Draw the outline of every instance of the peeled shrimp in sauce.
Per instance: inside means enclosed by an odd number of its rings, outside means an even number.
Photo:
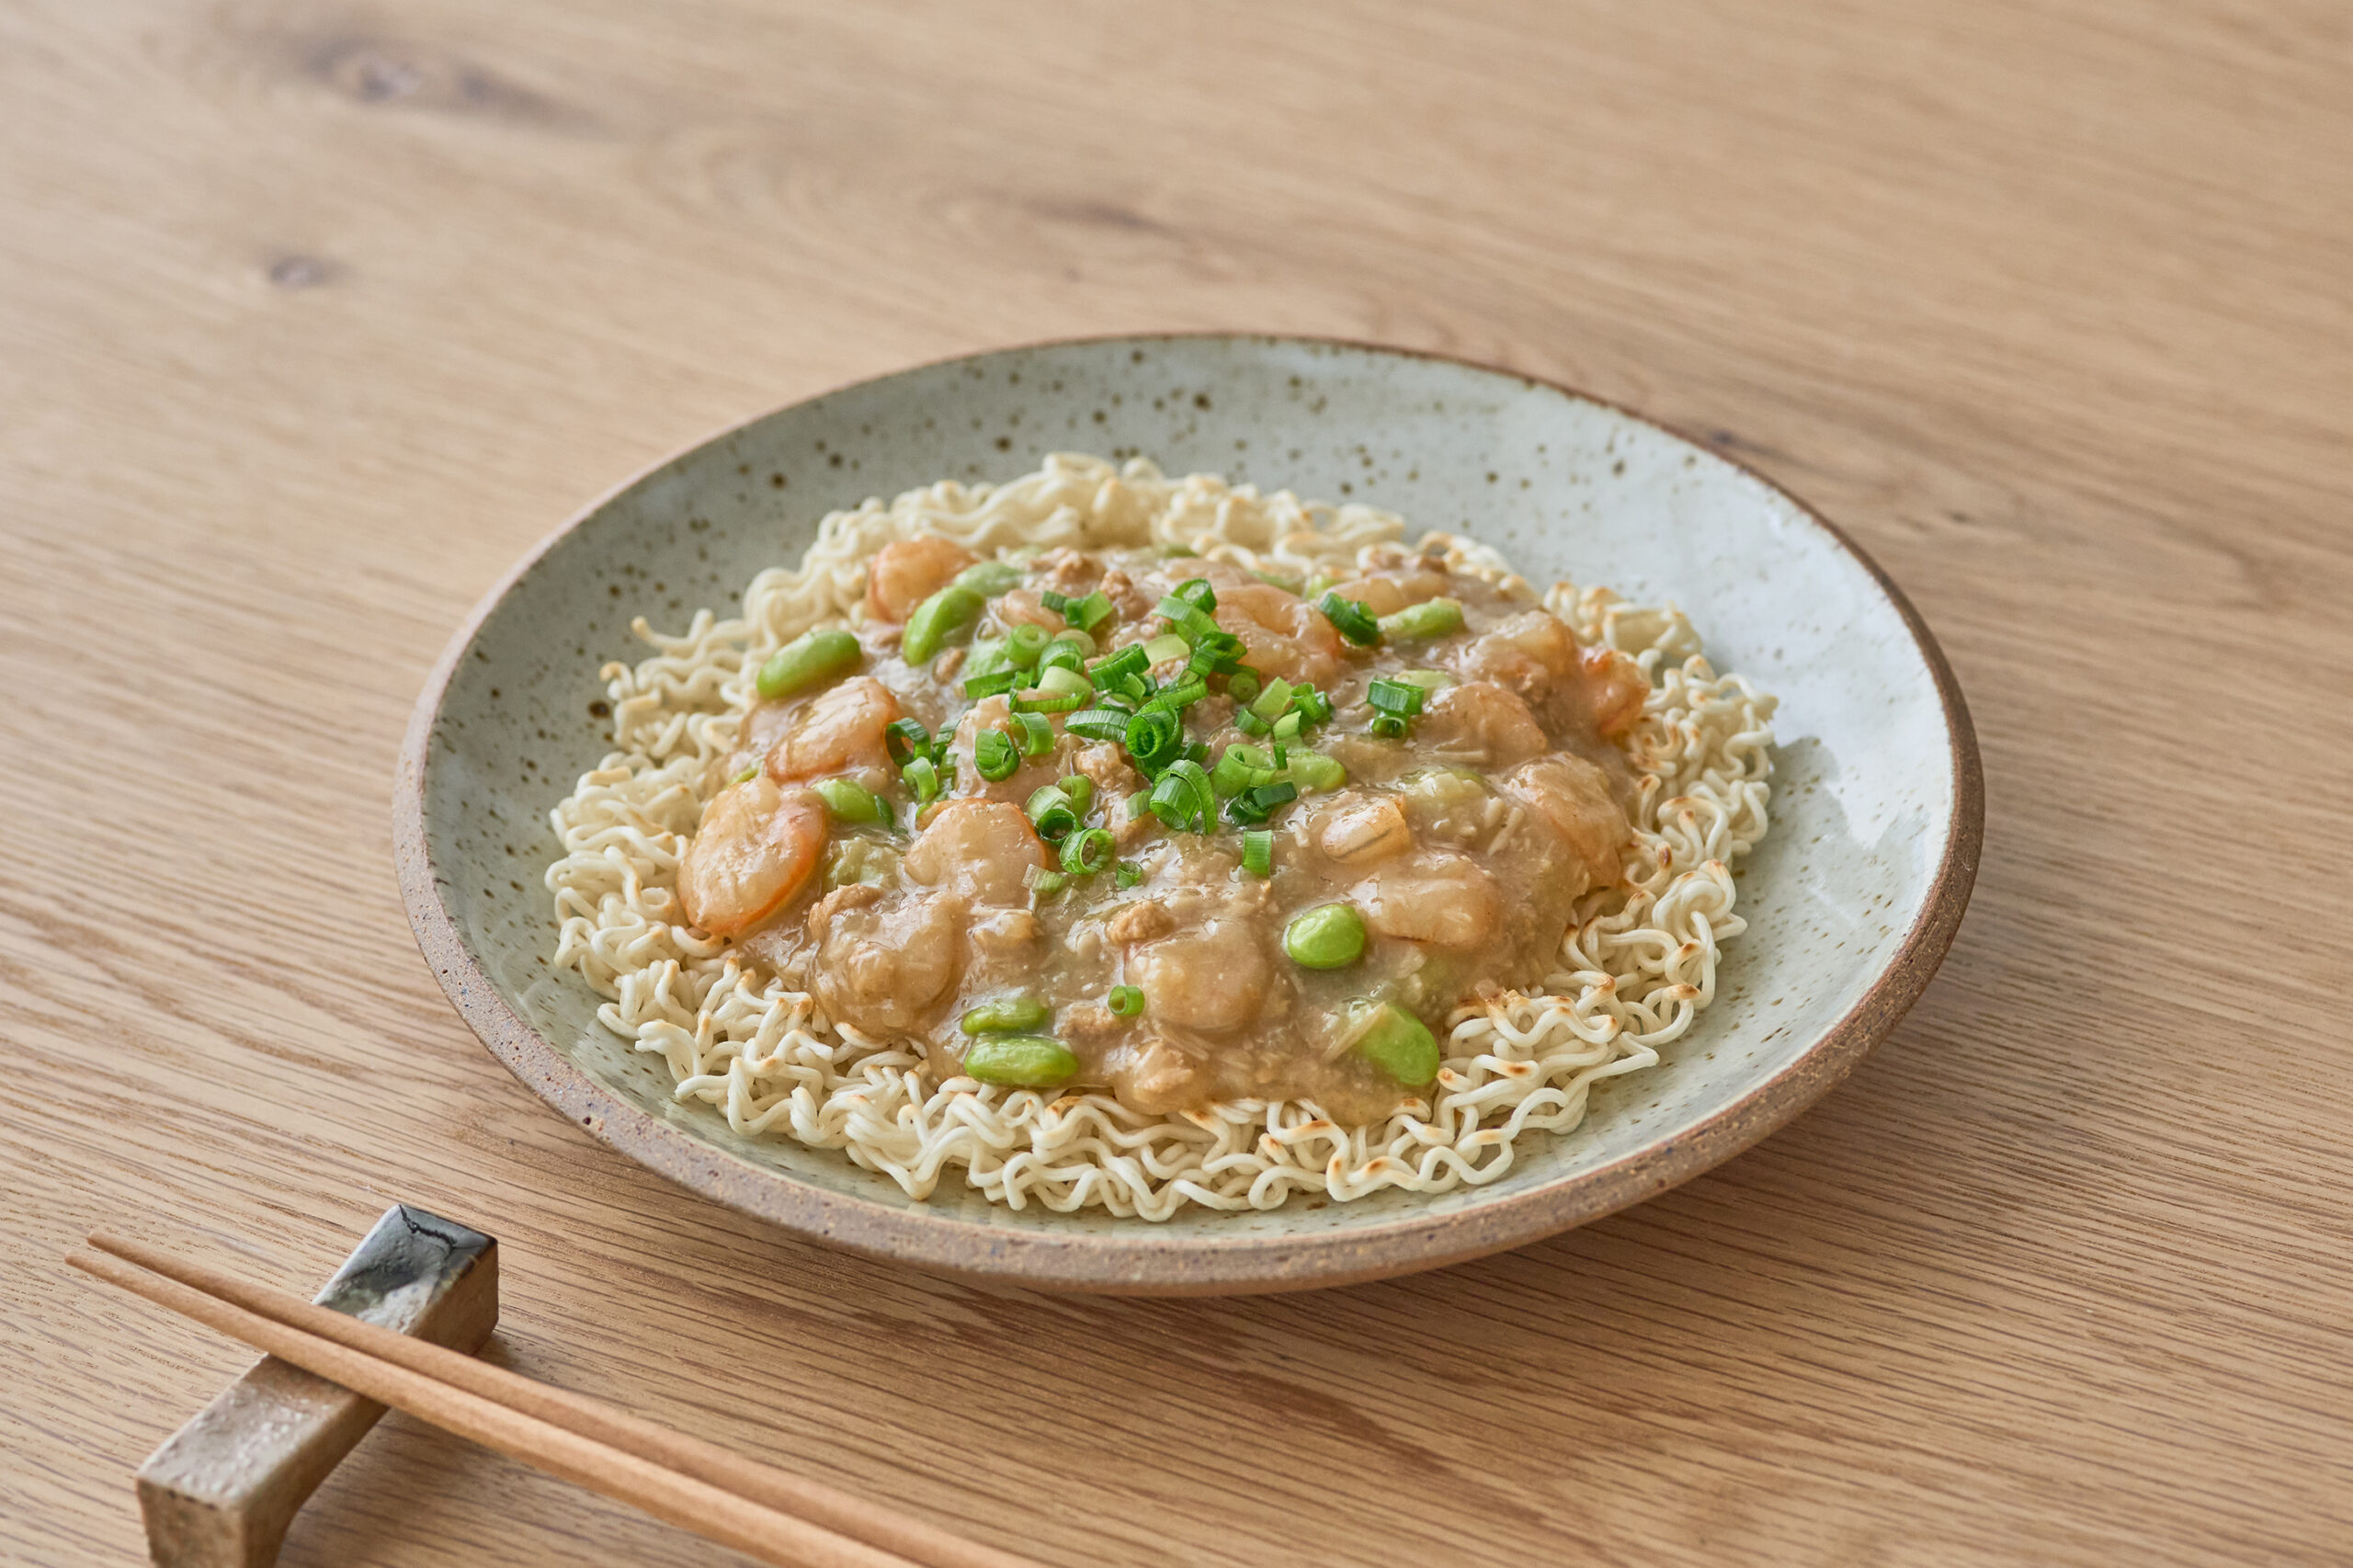
[[[1464,607],[1459,631],[1350,644],[1311,600],[1230,562],[1065,549],[1002,558],[1023,576],[995,596],[950,656],[916,668],[895,657],[895,623],[975,559],[949,540],[906,540],[884,550],[869,573],[865,668],[816,692],[754,708],[731,769],[765,759],[765,772],[720,791],[680,866],[679,895],[693,917],[801,990],[843,1028],[919,1049],[936,1082],[957,1076],[975,1040],[959,1026],[969,1010],[1016,1002],[1078,1062],[1061,1088],[1106,1090],[1140,1114],[1195,1111],[1231,1098],[1302,1098],[1340,1120],[1374,1118],[1414,1093],[1349,1050],[1367,1005],[1400,1006],[1438,1032],[1465,998],[1538,985],[1560,967],[1562,937],[1588,898],[1620,886],[1634,776],[1620,737],[1648,699],[1647,676],[1630,659],[1587,645],[1526,592],[1399,549],[1378,549],[1336,590],[1381,616],[1443,596]],[[1246,869],[1228,794],[1207,821],[1174,828],[1146,804],[1155,782],[1095,705],[1096,733],[1075,733],[1030,673],[1014,691],[966,696],[964,676],[1022,625],[1063,635],[1049,591],[1074,604],[1100,585],[1115,610],[1086,631],[1093,661],[1172,632],[1159,599],[1197,577],[1215,594],[1210,614],[1263,691],[1278,679],[1321,691],[1332,712],[1286,738],[1338,771],[1267,808],[1265,871]],[[1278,740],[1239,718],[1253,693],[1219,672],[1180,717],[1206,774],[1223,752]],[[1310,967],[1286,949],[1284,931],[1304,911],[1343,904],[1365,928],[1361,952],[1338,968]],[[1042,839],[1024,806],[1053,783],[1110,837],[1115,862]],[[1021,732],[1014,698],[1049,721],[1051,744],[994,782],[978,774],[980,733]],[[915,800],[884,744],[889,725],[915,717],[938,739],[935,800]],[[1369,685],[1410,676],[1429,693],[1402,736],[1375,733]],[[880,790],[889,809],[882,820],[834,820],[809,788],[839,779]]]

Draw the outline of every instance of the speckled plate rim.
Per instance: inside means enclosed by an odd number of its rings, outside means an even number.
[[[697,1193],[820,1243],[927,1270],[1039,1289],[1125,1294],[1248,1294],[1335,1286],[1438,1267],[1512,1248],[1590,1221],[1660,1194],[1744,1151],[1791,1119],[1843,1080],[1913,1006],[1940,965],[1968,906],[1983,843],[1984,791],[1981,758],[1966,703],[1937,640],[1902,590],[1844,530],[1768,477],[1677,428],[1574,387],[1468,358],[1359,340],[1292,335],[1201,332],[1123,334],[1044,340],[961,354],[842,384],[699,437],[609,488],[541,540],[480,600],[431,670],[405,733],[394,790],[394,852],[402,894],[419,948],[460,1016],[498,1059],[548,1104],[623,1154]],[[1943,853],[1916,917],[1883,969],[1847,1011],[1771,1079],[1687,1130],[1573,1177],[1435,1219],[1408,1218],[1328,1233],[1231,1239],[1188,1234],[1180,1240],[1141,1223],[1134,1237],[1001,1231],[830,1191],[741,1162],[632,1105],[580,1068],[514,1011],[467,946],[439,892],[426,830],[425,788],[433,734],[453,675],[482,628],[505,598],[563,538],[633,486],[712,442],[784,411],[886,380],[1003,354],[1065,347],[1189,341],[1314,347],[1430,360],[1498,376],[1601,407],[1719,458],[1781,497],[1859,563],[1904,623],[1935,685],[1949,742],[1951,810]]]

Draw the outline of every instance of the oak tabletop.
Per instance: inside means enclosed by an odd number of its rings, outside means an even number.
[[[13,1210],[0,1259],[0,1559],[55,1565],[139,1561],[132,1467],[249,1358],[61,1267],[93,1225],[198,1244],[289,1287],[322,1279],[385,1203],[407,1199],[502,1238],[506,1364],[930,1514],[1052,1564],[2315,1562],[2353,1558],[2353,1068],[2352,835],[2353,31],[2326,0],[2135,6],[2063,0],[1119,6],[268,0],[180,5],[28,0],[0,17],[0,1163]],[[1084,1301],[974,1290],[802,1244],[668,1187],[552,1116],[469,1036],[417,957],[394,889],[388,796],[407,710],[449,631],[512,560],[589,495],[707,430],[836,383],[949,354],[1049,336],[1156,328],[1318,332],[1450,351],[1572,382],[1700,436],[1821,506],[1907,588],[1951,657],[1984,745],[1989,817],[1974,904],[1941,974],[1895,1036],[1831,1097],[1755,1151],[1639,1209],[1514,1254],[1384,1285],[1243,1301]],[[326,1483],[288,1542],[290,1564],[712,1563],[738,1559],[394,1415]]]

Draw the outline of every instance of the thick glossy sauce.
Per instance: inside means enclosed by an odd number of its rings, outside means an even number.
[[[1199,1108],[1221,1099],[1306,1098],[1345,1123],[1375,1119],[1417,1090],[1364,1041],[1382,1002],[1440,1031],[1457,1005],[1506,989],[1535,990],[1553,970],[1576,901],[1620,878],[1631,778],[1618,739],[1640,714],[1648,683],[1623,656],[1586,648],[1529,594],[1394,548],[1337,592],[1383,616],[1443,597],[1461,605],[1460,631],[1355,644],[1302,597],[1225,562],[1058,551],[1028,562],[959,644],[916,666],[904,659],[904,618],[973,559],[939,540],[894,546],[876,562],[858,667],[787,699],[756,706],[680,874],[689,910],[790,985],[812,992],[829,1020],[869,1038],[916,1040],[943,1079],[960,1073],[978,1036],[959,1026],[972,1008],[1022,999],[1075,1064],[1050,1086],[1101,1088],[1146,1114]],[[1116,614],[1093,631],[1097,657],[1170,633],[1155,606],[1192,578],[1211,585],[1217,626],[1238,638],[1253,676],[1312,684],[1329,697],[1333,716],[1288,744],[1339,763],[1346,780],[1273,808],[1268,873],[1245,868],[1244,828],[1220,815],[1208,832],[1173,830],[1146,807],[1150,784],[1120,744],[1072,735],[1054,713],[1049,747],[998,781],[984,780],[974,757],[981,732],[1012,724],[1009,697],[967,698],[961,682],[975,653],[1026,623],[1064,631],[1040,596],[1105,594]],[[1075,775],[1092,786],[1084,825],[1107,830],[1127,871],[1069,874],[1023,811],[1038,790]],[[1361,956],[1340,968],[1306,968],[1286,951],[1285,928],[1301,914],[1336,903],[1353,910],[1367,932]],[[884,725],[904,716],[945,736],[953,774],[941,798],[921,806],[885,746]],[[1185,738],[1209,749],[1270,744],[1239,727],[1227,676],[1182,710]],[[1433,689],[1403,738],[1375,734],[1370,683],[1414,670]],[[851,824],[815,807],[808,787],[827,778],[855,779],[889,803],[895,825]]]

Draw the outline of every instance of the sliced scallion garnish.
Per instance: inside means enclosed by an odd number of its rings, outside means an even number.
[[[1093,876],[1111,863],[1116,848],[1115,842],[1108,830],[1098,827],[1092,827],[1070,834],[1062,844],[1060,864],[1064,873],[1074,876]]]
[[[1080,813],[1068,794],[1057,785],[1046,785],[1034,791],[1025,804],[1024,811],[1041,837],[1051,842],[1057,842],[1079,824]]]
[[[1263,878],[1271,875],[1274,834],[1270,830],[1247,831],[1244,835],[1243,868],[1248,873]]]
[[[1041,714],[1033,712],[1015,712],[1012,717],[1018,733],[1015,737],[1025,757],[1039,757],[1052,748],[1053,732],[1050,720]]]
[[[1316,606],[1338,631],[1350,642],[1361,645],[1370,645],[1380,641],[1381,633],[1378,623],[1367,606],[1359,601],[1344,598],[1335,591],[1327,591]]]
[[[976,769],[984,780],[995,782],[1009,777],[1019,768],[1021,760],[1017,747],[1012,738],[1000,730],[990,727],[976,734],[974,744],[974,762]]]
[[[1166,765],[1147,799],[1147,806],[1164,824],[1175,830],[1208,831],[1212,822],[1216,797],[1205,770],[1195,761],[1184,757]]]

